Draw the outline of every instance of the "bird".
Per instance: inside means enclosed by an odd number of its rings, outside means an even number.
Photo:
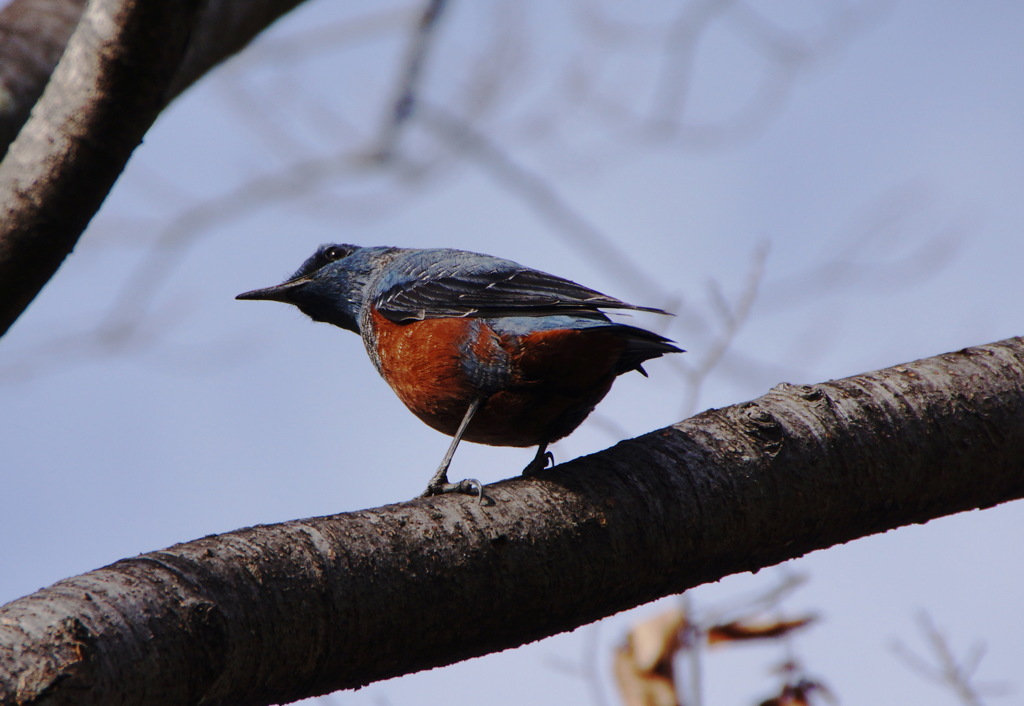
[[[603,399],[618,375],[635,370],[647,376],[642,364],[666,354],[684,352],[668,338],[643,328],[612,321],[602,309],[669,313],[659,308],[633,305],[566,279],[498,257],[459,249],[324,244],[281,284],[238,294],[236,300],[275,300],[293,305],[314,321],[328,323],[360,335],[374,367],[411,412],[432,428],[453,438],[422,496],[461,492],[483,498],[483,487],[475,478],[449,483],[447,472],[461,440],[494,446],[537,447],[537,454],[522,472],[529,477],[554,462],[547,446],[573,432]]]

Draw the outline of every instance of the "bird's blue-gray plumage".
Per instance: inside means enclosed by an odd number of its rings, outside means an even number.
[[[456,491],[480,493],[480,484],[470,480],[450,485],[445,477],[448,464],[460,439],[495,445],[540,447],[528,470],[542,468],[547,460],[546,445],[572,432],[603,398],[617,376],[633,369],[643,373],[643,362],[681,350],[660,334],[610,320],[602,308],[667,313],[659,309],[633,305],[562,278],[499,257],[453,249],[412,249],[334,244],[321,246],[284,284],[239,295],[240,299],[271,299],[293,304],[314,320],[327,322],[360,334],[374,365],[408,407],[427,424],[455,438],[425,494]]]
[[[632,305],[560,277],[520,265],[513,261],[483,254],[451,249],[425,249],[408,251],[396,257],[386,274],[373,286],[370,295],[378,311],[390,320],[397,322],[448,317],[492,317],[523,316],[538,317],[573,313],[591,318],[601,308],[638,310],[665,313],[659,309]]]

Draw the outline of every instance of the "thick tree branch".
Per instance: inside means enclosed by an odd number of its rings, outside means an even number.
[[[782,384],[753,402],[714,410],[539,475],[488,486],[489,507],[464,497],[430,498],[373,510],[246,529],[153,552],[54,585],[0,609],[0,704],[268,704],[323,693],[516,646],[735,572],[749,571],[868,534],[1024,497],[1024,339],[1016,338],[837,381],[801,386]]]
[[[172,97],[178,95],[218,64],[246,47],[254,38],[279,18],[302,4],[306,0],[205,0],[200,19],[187,53],[171,88]]]
[[[26,120],[32,107],[41,94],[68,41],[86,4],[85,0],[14,0],[0,10],[0,155],[1,157]]]
[[[33,98],[39,94],[81,4],[71,0],[20,0],[0,13],[0,38],[18,36],[22,42],[3,46],[0,57],[9,61],[0,70],[0,138],[19,132],[0,165],[0,335],[5,332],[53,275],[109,192],[135,147],[169,100],[224,58],[244,47],[256,34],[302,0],[262,0],[244,3],[221,0],[146,3],[135,0],[91,0],[29,121],[22,126]],[[33,41],[24,36],[26,31],[36,25],[48,29]]]
[[[18,131],[28,118],[30,110],[43,91],[85,7],[86,0],[15,0],[0,10],[0,156],[4,153]],[[245,47],[252,39],[280,17],[301,4],[304,0],[205,0],[187,52],[183,58],[169,92],[169,97],[176,96],[222,61]]]
[[[131,154],[166,103],[167,91],[183,56],[201,1],[154,3],[141,0],[91,0],[46,90],[0,165],[0,283],[0,334],[7,330],[59,266],[105,198]]]

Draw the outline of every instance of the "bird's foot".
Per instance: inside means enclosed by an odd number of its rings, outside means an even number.
[[[449,493],[459,493],[477,496],[479,504],[483,502],[483,487],[479,480],[473,479],[467,479],[454,483],[447,482],[447,479],[443,477],[437,481],[430,483],[420,497],[429,497]]]
[[[529,476],[534,475],[546,469],[549,465],[554,467],[554,457],[552,452],[548,451],[544,451],[537,454],[533,460],[523,469],[522,476]]]

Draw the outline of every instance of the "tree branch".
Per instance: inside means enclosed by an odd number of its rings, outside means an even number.
[[[59,583],[0,608],[0,704],[268,704],[322,694],[523,644],[732,573],[753,570],[862,536],[1024,496],[1024,338],[1017,338],[814,386],[782,384],[752,402],[714,410],[529,478],[487,486],[488,507],[461,496],[422,499],[383,508],[246,529],[142,555]]]
[[[0,157],[29,117],[30,111],[46,85],[86,5],[86,0],[14,0],[0,10]],[[178,95],[220,62],[241,50],[257,35],[280,17],[301,4],[302,0],[204,0],[200,19],[193,31],[187,54],[183,57],[167,98]]]
[[[0,114],[0,139],[18,134],[0,164],[0,296],[0,336],[12,324],[60,266],[99,207],[148,128],[171,99],[217,63],[246,45],[255,35],[302,0],[260,0],[247,3],[218,0],[148,3],[137,0],[91,0],[44,92],[42,86],[76,17],[74,0],[19,0],[18,4],[0,11],[0,37],[20,35],[36,24],[49,30],[35,40],[4,46],[0,60],[11,59],[0,71],[0,104],[8,92],[12,100]],[[34,97],[42,92],[31,119],[22,126]],[[0,153],[7,144],[0,140]]]
[[[24,126],[0,165],[0,282],[5,283],[0,298],[0,333],[4,333],[55,272],[105,198],[131,154],[166,103],[167,89],[176,73],[201,2],[152,3],[141,0],[91,0],[29,122]]]
[[[86,4],[86,0],[14,0],[0,10],[0,157],[4,153],[28,117],[31,109],[41,94],[77,23]]]

